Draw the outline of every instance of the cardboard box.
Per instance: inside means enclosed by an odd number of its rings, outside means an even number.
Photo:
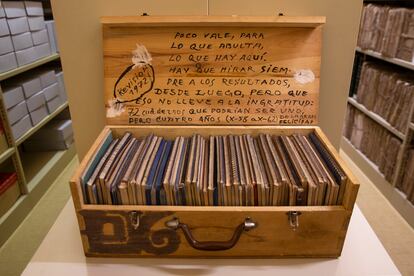
[[[0,18],[4,18],[6,16],[5,13],[4,9],[2,5],[2,3],[0,0]]]
[[[27,33],[16,34],[18,35],[12,35],[11,39],[12,39],[14,50],[17,51],[25,49],[33,46],[33,42],[31,33],[29,32],[25,32]]]
[[[57,96],[59,95],[59,87],[57,82],[43,89],[43,91],[46,101],[50,101],[51,100]]]
[[[27,106],[25,101],[22,101],[22,102],[11,108],[12,109],[7,110],[9,122],[12,126],[14,124],[28,114],[28,111]]]
[[[10,33],[10,32],[7,22],[6,18],[0,18],[0,36],[2,36],[9,35]]]
[[[28,17],[28,22],[30,31],[36,31],[41,30],[46,28],[44,18],[43,16],[37,16],[35,17]]]
[[[52,52],[59,52],[58,47],[56,36],[55,25],[54,20],[49,20],[45,22],[48,34],[51,47]]]
[[[47,124],[35,133],[30,137],[30,140],[38,140],[59,141],[63,141],[67,139],[71,136],[73,136],[72,120],[53,120]]]
[[[16,57],[14,52],[3,55],[0,55],[0,73],[1,73],[17,68],[17,62]]]
[[[56,97],[46,102],[46,103],[49,113],[50,114],[55,111],[58,107],[62,105],[63,103],[62,98],[61,100],[60,96],[56,96]]]
[[[59,94],[62,99],[63,102],[66,102],[67,100],[67,96],[65,87],[64,80],[63,72],[61,71],[59,72],[57,72],[56,75],[58,81],[59,89]]]
[[[14,172],[14,176],[9,180],[2,185],[0,187],[0,217],[4,215],[14,204],[16,202],[20,195],[20,190],[17,179],[17,176]]]
[[[26,10],[26,14],[29,16],[43,16],[44,14],[43,5],[42,7],[42,2],[32,1],[24,1],[25,8]]]
[[[36,59],[38,59],[52,55],[51,50],[49,43],[43,43],[45,44],[36,45],[35,47],[36,55]]]
[[[42,105],[36,109],[29,113],[31,120],[32,125],[34,126],[38,124],[41,121],[48,115],[48,111],[46,105],[44,104]]]
[[[74,139],[73,135],[62,141],[37,140],[31,140],[31,139],[24,142],[23,147],[24,145],[24,150],[29,152],[44,151],[52,151],[65,150],[69,148],[73,143]]]
[[[41,106],[46,104],[46,101],[44,96],[43,91],[41,91],[39,92],[27,99],[26,100],[26,104],[29,112],[31,112],[40,107]]]
[[[37,75],[33,77],[33,73],[28,75],[24,75],[13,79],[11,83],[11,84],[19,86],[21,86],[23,90],[24,95],[25,99],[30,97],[36,93],[42,90],[40,79]]]
[[[4,37],[0,37],[0,55],[3,55],[14,51],[12,40],[10,36],[2,36]]]
[[[4,104],[6,109],[10,109],[12,107],[23,101],[24,101],[24,97],[23,90],[21,86],[11,86],[9,87],[4,87],[3,90],[3,98]]]
[[[57,83],[57,78],[54,70],[42,70],[44,71],[40,71],[40,75],[39,76],[41,81],[42,87],[43,88],[45,88],[49,86],[54,83]]]
[[[18,18],[8,18],[7,21],[9,27],[10,33],[11,35],[27,32],[29,31],[29,27],[27,19],[27,17],[20,17]]]
[[[31,122],[30,117],[31,116],[27,115],[13,125],[11,127],[13,135],[13,136],[15,140],[19,138],[29,130],[32,126]]]
[[[1,2],[4,9],[5,14],[7,18],[13,18],[26,16],[26,12],[24,4],[22,1],[3,1]]]
[[[20,66],[34,62],[36,59],[37,55],[34,47],[31,47],[26,49],[18,51],[15,52],[17,61],[17,64]]]
[[[35,45],[40,45],[38,44],[48,43],[49,41],[49,39],[48,34],[46,29],[42,29],[44,30],[36,31],[35,31],[31,33],[34,46]]]

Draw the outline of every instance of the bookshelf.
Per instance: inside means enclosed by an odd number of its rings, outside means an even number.
[[[400,71],[404,74],[410,76],[414,73],[414,63],[397,58],[387,57],[377,52],[367,49],[362,49],[358,46],[355,50],[355,60],[354,71],[352,75],[352,83],[348,100],[348,106],[352,106],[375,122],[394,136],[399,138],[402,142],[396,158],[395,169],[391,182],[388,182],[375,164],[350,142],[346,137],[342,137],[341,144],[341,148],[361,169],[376,186],[393,206],[414,229],[414,205],[408,200],[406,195],[395,187],[402,181],[405,168],[405,162],[408,150],[414,147],[413,141],[414,131],[414,105],[410,107],[409,118],[404,132],[399,131],[383,118],[379,115],[370,110],[356,100],[356,95],[361,72],[358,68],[358,63],[366,60],[393,68],[393,71]],[[364,1],[364,4],[370,3],[378,5],[389,5],[392,7],[407,7],[414,8],[414,3],[405,1]]]
[[[357,102],[355,98],[353,97],[349,97],[348,99],[348,103],[356,108],[385,128],[403,141],[405,139],[405,135],[395,128],[383,118],[377,114],[369,110],[363,105]]]
[[[2,81],[12,77],[23,73],[27,71],[40,66],[49,62],[60,59],[60,57],[58,53],[54,53],[50,55],[50,56],[42,58],[33,62],[16,68],[2,73],[0,73],[0,81]]]
[[[356,48],[356,52],[373,57],[392,64],[396,65],[412,70],[414,70],[414,63],[406,61],[396,58],[392,58],[383,56],[381,53],[378,53],[371,50],[362,50],[361,48],[357,47]]]
[[[4,131],[9,145],[8,149],[0,154],[0,164],[11,158],[14,168],[17,172],[19,185],[21,194],[19,198],[15,203],[0,219],[0,247],[14,231],[25,217],[44,194],[59,174],[76,155],[76,151],[73,145],[68,149],[63,151],[26,153],[19,149],[22,143],[42,127],[68,107],[68,102],[64,103],[35,126],[30,129],[19,138],[15,140],[12,134],[11,127],[9,123],[8,116],[3,100],[3,92],[1,88],[1,83],[13,77],[54,61],[61,61],[58,52],[46,57],[35,61],[31,63],[0,74],[0,111],[3,122]]]
[[[366,176],[375,184],[378,189],[387,199],[399,212],[402,216],[410,225],[414,227],[414,205],[409,202],[404,194],[395,188],[386,181],[382,173],[378,169],[378,167],[361,152],[353,146],[347,138],[342,137],[341,145],[341,149],[347,154],[358,167],[362,168]]]

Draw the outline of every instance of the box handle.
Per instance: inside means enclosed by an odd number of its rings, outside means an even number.
[[[197,241],[192,234],[190,228],[187,224],[180,223],[178,218],[174,218],[166,222],[165,225],[169,228],[176,230],[181,228],[187,241],[194,249],[206,251],[217,251],[226,250],[230,249],[235,246],[239,239],[243,231],[248,231],[257,227],[257,223],[253,221],[248,217],[247,217],[244,222],[238,225],[235,230],[231,239],[226,241]]]

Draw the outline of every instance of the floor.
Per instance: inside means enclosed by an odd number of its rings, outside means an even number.
[[[29,261],[51,226],[70,196],[68,181],[78,164],[76,157],[61,174],[42,199],[36,206],[10,239],[0,249],[0,275],[9,276],[20,275]],[[357,200],[358,205],[388,252],[396,265],[403,275],[414,275],[414,264],[413,260],[414,252],[414,231],[399,215],[375,187],[349,159],[346,155],[341,154],[359,180],[361,185]]]

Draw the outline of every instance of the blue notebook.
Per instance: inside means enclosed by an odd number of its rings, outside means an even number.
[[[161,158],[161,161],[157,170],[157,174],[155,180],[153,184],[153,196],[155,191],[155,203],[158,205],[165,205],[166,203],[165,193],[163,185],[163,181],[165,173],[165,168],[169,159],[171,153],[172,145],[172,141],[166,141],[165,148]],[[153,201],[154,203],[154,197],[153,199],[152,197]]]
[[[156,176],[157,169],[161,160],[161,157],[165,147],[165,140],[162,140],[157,151],[155,158],[152,164],[145,187],[145,199],[146,205],[152,205],[151,195],[152,183],[153,183]]]
[[[106,152],[113,139],[112,133],[110,132],[104,139],[101,146],[91,158],[90,161],[80,179],[82,189],[83,197],[85,202],[83,203],[89,203],[89,198],[87,193],[87,189],[86,185],[89,180],[91,177],[96,167],[103,156]]]

